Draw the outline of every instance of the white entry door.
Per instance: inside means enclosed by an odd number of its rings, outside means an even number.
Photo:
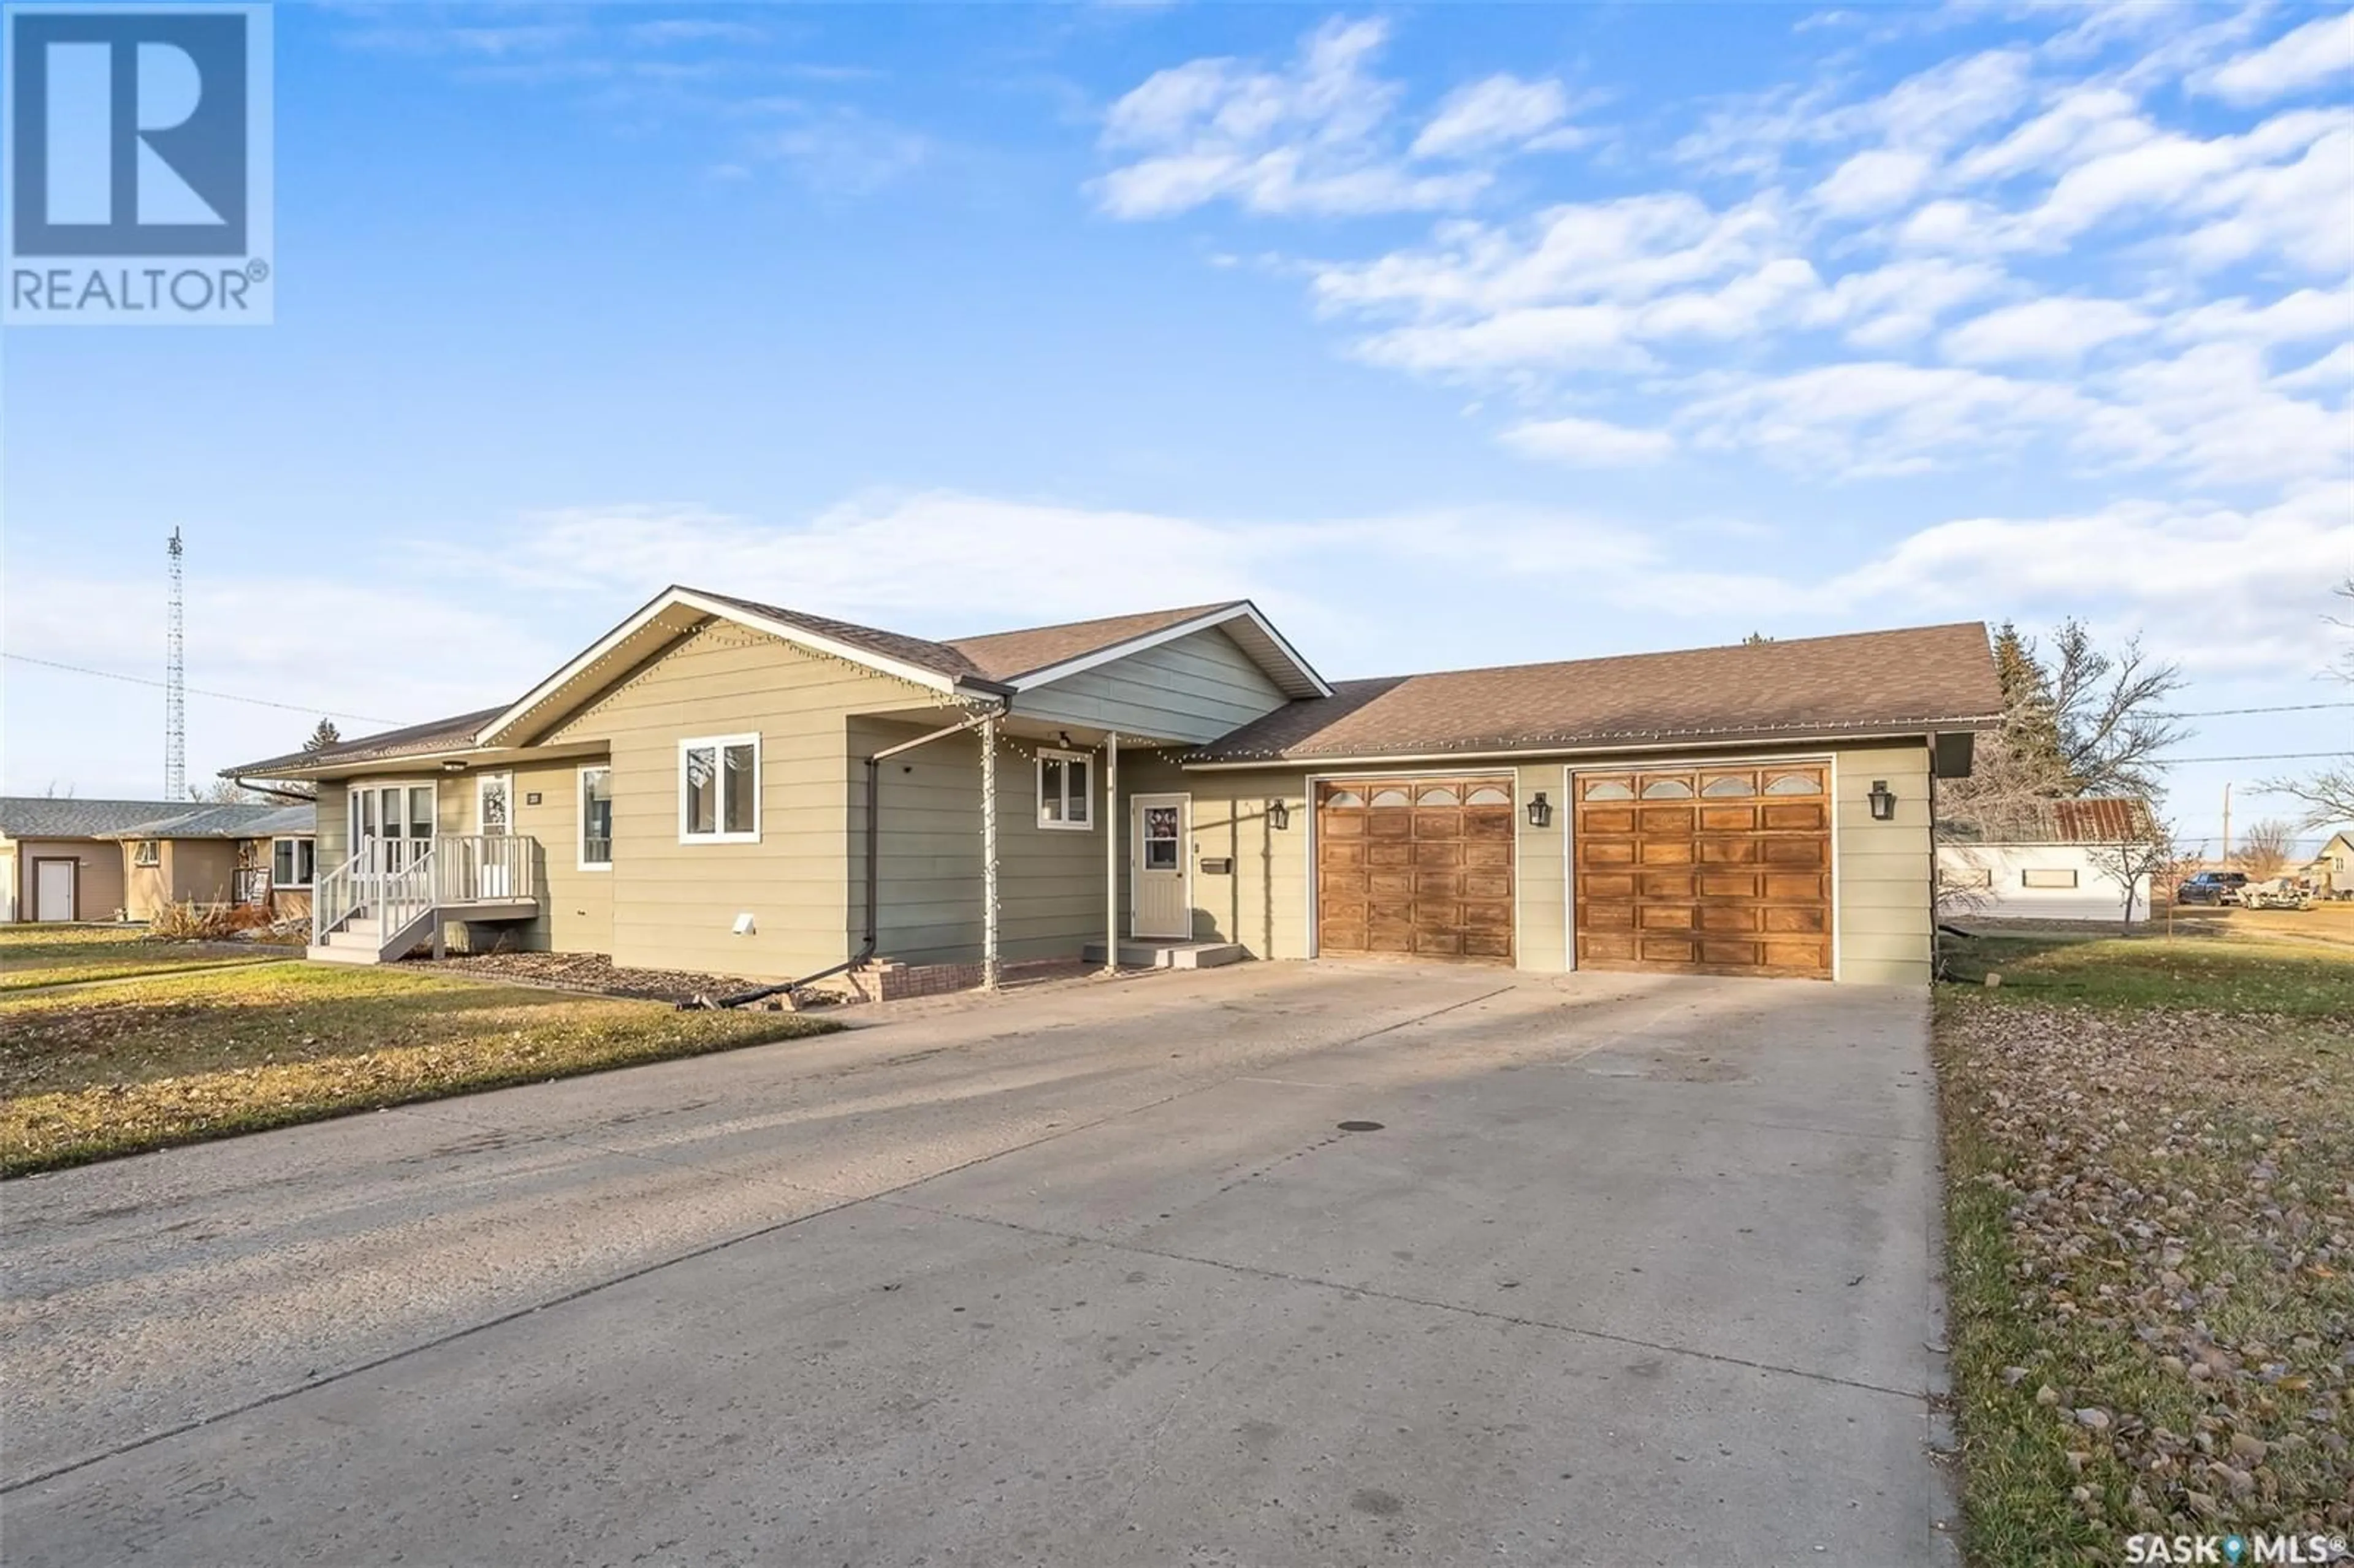
[[[1140,794],[1133,798],[1130,842],[1132,895],[1131,936],[1140,938],[1192,939],[1193,930],[1189,858],[1186,853],[1190,796],[1183,794]]]
[[[514,870],[505,852],[512,846],[489,844],[488,840],[507,838],[513,833],[513,786],[510,773],[485,773],[478,777],[478,831],[485,842],[480,846],[481,864],[476,879],[481,898],[504,898],[512,895]]]
[[[62,859],[41,859],[36,861],[36,921],[71,921],[76,917],[75,902],[77,864],[73,861]]]

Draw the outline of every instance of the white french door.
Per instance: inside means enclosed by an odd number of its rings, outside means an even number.
[[[350,841],[354,853],[367,856],[361,867],[362,872],[388,873],[404,869],[431,843],[436,826],[436,785],[429,781],[369,781],[354,783],[348,798]]]

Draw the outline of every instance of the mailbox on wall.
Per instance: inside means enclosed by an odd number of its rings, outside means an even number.
[[[1227,875],[1232,874],[1233,864],[1231,858],[1221,857],[1217,858],[1204,858],[1199,863],[1199,869],[1204,875]]]

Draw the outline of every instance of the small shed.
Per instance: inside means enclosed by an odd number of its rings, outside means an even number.
[[[1960,916],[2076,921],[2140,920],[2150,915],[2150,876],[2136,876],[2129,913],[2125,882],[2103,847],[2149,842],[2155,829],[2148,803],[2137,798],[2092,797],[2017,802],[1939,821],[1936,832],[1940,913],[1946,918]]]

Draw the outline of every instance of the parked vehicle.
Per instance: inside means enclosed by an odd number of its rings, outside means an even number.
[[[2299,880],[2284,877],[2278,877],[2248,885],[2242,890],[2242,900],[2251,909],[2307,910],[2313,906],[2314,894],[2310,885]]]
[[[2243,873],[2232,871],[2201,871],[2185,880],[2177,886],[2174,896],[2178,905],[2202,904],[2221,906],[2241,904],[2248,879]]]

